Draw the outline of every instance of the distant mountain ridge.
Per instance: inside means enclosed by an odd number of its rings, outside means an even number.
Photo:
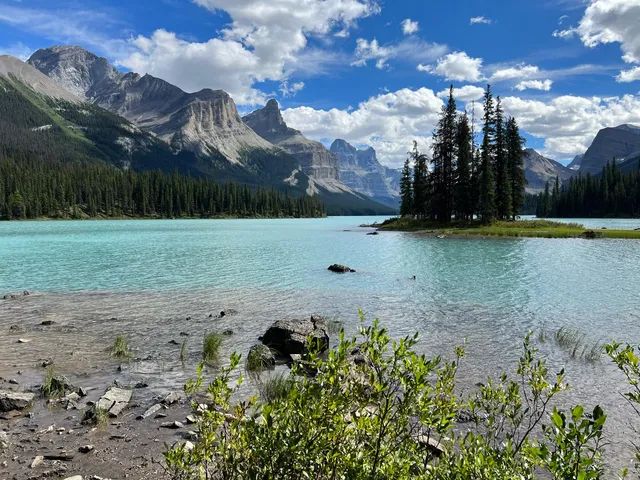
[[[545,188],[547,181],[552,185],[557,177],[561,185],[572,177],[576,172],[554,160],[544,157],[532,148],[525,149],[523,158],[524,164],[525,178],[527,182],[526,188],[526,192],[533,194],[542,192]]]
[[[600,130],[580,161],[579,173],[584,174],[588,173],[593,174],[599,174],[607,162],[615,161],[621,163],[629,158],[640,154],[640,127],[628,124],[624,124],[616,127],[608,127]]]
[[[400,183],[401,171],[397,169],[392,169],[384,166],[378,161],[376,151],[371,147],[362,150],[356,149],[353,145],[342,139],[337,139],[331,144],[330,151],[338,158],[339,179],[354,190],[367,195],[382,203],[395,207],[399,205],[400,195]]]

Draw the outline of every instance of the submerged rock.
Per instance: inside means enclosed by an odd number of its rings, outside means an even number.
[[[333,264],[328,267],[328,270],[337,273],[354,273],[357,272],[353,269],[347,266],[339,264]]]
[[[14,410],[22,410],[30,406],[35,397],[35,394],[28,392],[19,392],[0,390],[0,412],[8,412]]]
[[[309,352],[309,346],[319,352],[323,352],[329,348],[329,338],[326,325],[322,317],[312,316],[308,319],[302,320],[281,320],[277,321],[269,328],[261,339],[263,344],[275,350],[279,353],[284,355],[299,354],[305,354]]]

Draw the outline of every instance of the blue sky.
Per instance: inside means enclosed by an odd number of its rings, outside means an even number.
[[[517,118],[527,138],[527,144],[556,159],[566,160],[584,151],[599,128],[624,123],[640,123],[640,0],[513,0],[509,1],[449,0],[139,0],[135,2],[119,0],[0,0],[0,52],[27,58],[36,49],[56,44],[77,44],[106,57],[122,69],[154,74],[190,91],[206,88],[221,88],[230,92],[244,113],[274,96],[280,101],[287,122],[312,137],[327,142],[340,136],[358,145],[373,145],[384,164],[399,165],[414,138],[426,149],[442,102],[442,92],[452,84],[457,90],[460,110],[468,109],[488,82],[502,98],[506,111]]]

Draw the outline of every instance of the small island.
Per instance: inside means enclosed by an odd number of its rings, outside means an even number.
[[[611,239],[615,238],[622,239],[640,239],[640,230],[634,230],[585,228],[582,224],[539,220],[494,221],[488,224],[472,221],[451,222],[450,224],[443,224],[426,219],[402,218],[392,218],[376,226],[379,230],[396,231],[410,231],[441,238],[448,237],[513,237],[546,238],[578,238],[593,239],[604,238]]]

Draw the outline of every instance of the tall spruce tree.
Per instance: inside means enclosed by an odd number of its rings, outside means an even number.
[[[495,161],[494,159],[495,171],[496,199],[496,213],[498,218],[503,219],[508,219],[512,217],[512,200],[511,183],[508,166],[506,136],[503,114],[500,97],[497,98],[495,109]]]
[[[524,175],[523,154],[523,146],[524,140],[520,135],[518,126],[515,118],[511,117],[507,120],[506,133],[506,137],[507,161],[511,186],[512,219],[514,219],[521,211],[524,205],[526,180]]]
[[[451,86],[447,103],[443,108],[433,137],[432,176],[433,191],[432,204],[432,215],[436,220],[446,223],[450,222],[454,206],[455,178],[454,179],[456,134],[456,104],[453,94],[453,86]]]
[[[414,210],[413,203],[413,182],[411,164],[412,153],[410,153],[404,163],[400,184],[400,193],[401,199],[400,212],[401,216],[408,216],[412,215]]]
[[[456,136],[456,149],[457,159],[455,175],[456,186],[455,187],[455,197],[454,201],[456,218],[460,220],[467,220],[471,218],[473,214],[474,206],[472,195],[472,174],[471,170],[473,159],[473,146],[471,136],[471,130],[466,112],[458,118]]]
[[[430,210],[430,194],[429,173],[427,164],[428,160],[426,156],[418,150],[417,142],[414,141],[414,146],[411,155],[414,166],[413,191],[413,204],[414,214],[419,218],[426,218]]]
[[[489,223],[494,220],[496,215],[495,196],[494,162],[495,156],[495,114],[493,98],[490,85],[487,86],[484,96],[483,137],[481,148],[480,182],[479,201],[479,213],[481,220],[485,223]]]

